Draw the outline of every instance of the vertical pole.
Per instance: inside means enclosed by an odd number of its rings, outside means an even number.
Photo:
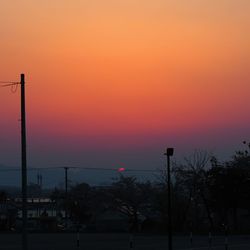
[[[40,202],[42,195],[42,176],[39,172],[37,178],[38,176],[38,185],[39,189],[38,204],[38,216],[40,216],[41,206]]]
[[[37,185],[40,186],[40,176],[38,172],[37,177]]]
[[[22,170],[22,221],[23,225],[22,234],[22,248],[23,250],[27,250],[28,249],[27,238],[27,168],[26,147],[26,124],[25,103],[25,75],[21,73],[21,125],[21,150]]]
[[[41,173],[40,176],[40,187],[42,192],[42,186],[43,188],[42,184],[43,184],[42,180],[43,180]]]
[[[67,230],[68,224],[68,167],[64,167],[65,171],[65,227]]]
[[[226,224],[225,227],[225,250],[228,250],[228,228]]]
[[[193,249],[193,232],[191,230],[190,235],[190,249]]]
[[[134,236],[131,232],[129,240],[129,249],[134,249]]]
[[[212,234],[210,230],[209,235],[209,249],[212,249]]]
[[[172,250],[172,222],[171,205],[171,186],[170,169],[170,156],[171,155],[167,154],[167,172],[168,188],[168,249],[171,250]]]
[[[78,222],[77,229],[77,247],[79,250],[80,246],[80,226]]]
[[[39,217],[39,213],[40,201],[40,189],[38,195],[38,200],[37,213],[37,217]],[[37,185],[39,189],[40,187],[39,173],[39,171],[37,174]]]

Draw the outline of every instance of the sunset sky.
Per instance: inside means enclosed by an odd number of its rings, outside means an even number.
[[[19,81],[20,73],[25,73],[26,81],[28,164],[34,167],[69,165],[92,167],[114,167],[122,163],[130,168],[156,169],[164,163],[162,154],[167,146],[175,147],[177,159],[197,149],[205,149],[221,158],[228,157],[236,150],[242,148],[242,140],[250,140],[250,107],[249,103],[250,87],[250,0],[46,0],[41,1],[27,0],[0,0],[0,80]],[[0,165],[11,166],[20,166],[20,90],[13,94],[9,88],[0,88]]]

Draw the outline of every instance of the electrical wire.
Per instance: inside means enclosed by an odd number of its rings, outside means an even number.
[[[18,84],[20,84],[20,82],[12,82],[8,81],[10,82],[4,81],[0,81],[0,87],[11,87],[11,92],[14,93],[17,91]]]
[[[35,167],[31,168],[27,168],[27,171],[36,171],[41,170],[39,171],[46,170],[53,170],[66,168],[71,169],[86,170],[103,171],[119,171],[119,168],[99,168],[93,167],[95,168],[87,167],[73,167],[59,166],[57,167],[43,167],[37,168]],[[142,169],[126,169],[122,172],[157,172],[160,170],[154,169],[156,170]],[[0,168],[0,172],[22,171],[21,170],[21,168]]]
[[[5,81],[4,81],[0,81],[1,87],[12,86],[13,85],[20,84],[20,82]]]

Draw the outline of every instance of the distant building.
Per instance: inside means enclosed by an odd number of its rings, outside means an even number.
[[[28,225],[28,229],[31,230],[38,230],[55,231],[61,227],[62,226],[59,226],[64,224],[65,216],[65,210],[57,206],[56,202],[53,201],[49,198],[28,198],[27,201],[27,207]],[[16,205],[20,208],[18,211],[17,217],[19,228],[23,225],[21,223],[22,217],[22,212],[21,208],[22,204],[22,198],[15,198],[14,201]]]

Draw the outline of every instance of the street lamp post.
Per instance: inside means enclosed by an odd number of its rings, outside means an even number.
[[[167,176],[168,194],[168,250],[172,250],[172,225],[171,202],[171,181],[170,164],[170,156],[173,156],[174,150],[174,148],[167,148],[166,153],[163,154],[167,156]]]

